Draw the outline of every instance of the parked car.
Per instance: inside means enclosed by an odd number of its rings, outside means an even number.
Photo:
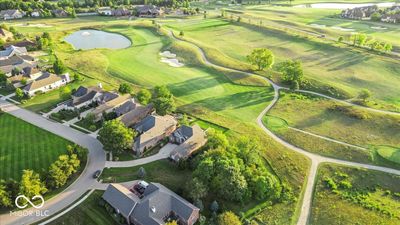
[[[93,175],[93,179],[94,178],[96,179],[100,177],[102,171],[101,170],[97,170]]]

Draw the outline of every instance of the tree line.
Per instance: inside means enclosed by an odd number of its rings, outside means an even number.
[[[74,146],[68,145],[67,150],[68,154],[60,155],[58,159],[53,163],[52,163],[48,169],[39,173],[29,169],[23,171],[20,181],[17,181],[13,179],[4,180],[0,180],[0,207],[14,207],[14,200],[19,195],[24,195],[29,199],[36,195],[42,195],[46,193],[50,190],[55,190],[65,185],[70,177],[78,171],[81,165],[81,160],[86,161],[87,150],[79,146],[75,145]],[[21,201],[25,201],[22,198]]]
[[[41,11],[43,17],[49,17],[54,16],[51,11],[54,10],[61,9],[66,10],[69,15],[75,15],[75,11],[78,12],[82,11],[83,12],[89,11],[93,11],[100,7],[117,7],[121,6],[142,5],[152,4],[153,5],[159,6],[176,8],[181,7],[189,8],[190,4],[190,0],[82,0],[62,0],[56,1],[18,0],[0,0],[0,10],[17,9],[26,12],[29,16],[35,10]]]

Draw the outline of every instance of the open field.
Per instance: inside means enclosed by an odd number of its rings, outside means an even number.
[[[44,168],[45,170],[62,154],[66,154],[66,146],[71,144],[69,141],[54,135],[48,132],[5,113],[0,113],[0,150],[1,154],[0,163],[0,179],[6,179],[11,178],[19,180],[23,169],[32,169],[40,173]]]
[[[264,123],[276,133],[288,141],[307,150],[332,157],[367,163],[373,162],[379,164],[391,163],[385,161],[376,154],[375,146],[385,145],[400,146],[400,117],[396,116],[386,116],[379,114],[371,113],[352,107],[344,107],[329,100],[306,95],[287,93],[289,92],[281,92],[281,97],[274,107],[264,119]],[[369,150],[364,150],[336,143],[296,131],[292,129],[288,128],[288,126],[354,145],[366,148]]]
[[[329,164],[320,166],[317,179],[316,190],[314,196],[310,224],[315,225],[357,224],[370,225],[382,224],[389,225],[400,224],[400,197],[394,195],[400,192],[400,177],[380,172],[353,168],[342,167]],[[332,179],[333,182],[337,184],[337,188],[331,188],[327,182],[327,178]],[[349,189],[346,183],[352,185]]]
[[[274,31],[242,23],[230,22],[226,20],[215,19],[196,20],[169,22],[168,25],[177,31],[181,30],[185,32],[185,37],[195,40],[202,43],[210,48],[213,46],[218,46],[218,50],[226,55],[238,60],[245,62],[246,58],[253,48],[265,47],[270,49],[275,53],[277,63],[289,58],[303,61],[303,66],[306,77],[317,80],[348,92],[353,96],[357,95],[361,88],[366,88],[372,91],[374,100],[384,104],[391,104],[394,111],[399,107],[399,91],[397,87],[400,85],[398,62],[394,60],[345,47],[332,46],[332,45],[314,40],[289,35],[279,31]]]
[[[59,218],[48,224],[55,225],[80,224],[112,225],[117,225],[118,223],[113,218],[110,213],[107,212],[104,206],[99,205],[103,191],[94,191],[86,200],[75,208]]]

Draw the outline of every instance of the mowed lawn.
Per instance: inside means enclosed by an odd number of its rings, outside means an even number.
[[[127,27],[123,26],[114,28],[106,29],[115,32],[119,32],[129,37],[133,40],[133,46],[124,50],[114,51],[102,51],[108,58],[108,66],[107,71],[110,75],[115,76],[139,85],[150,87],[158,85],[167,85],[175,96],[179,99],[180,105],[198,105],[206,108],[221,115],[227,116],[242,121],[249,122],[254,121],[257,116],[273,97],[272,87],[257,87],[238,85],[232,83],[221,73],[215,70],[199,65],[195,67],[191,66],[186,66],[179,68],[175,68],[161,62],[159,54],[164,47],[168,46],[169,40],[165,37],[159,35],[147,28],[133,27]],[[175,52],[179,57],[179,52]]]
[[[211,48],[217,46],[219,51],[237,60],[246,61],[246,56],[255,48],[267,48],[272,50],[275,54],[277,63],[287,59],[302,60],[306,78],[313,78],[346,91],[356,96],[361,88],[366,88],[372,91],[374,98],[379,101],[400,107],[400,91],[398,88],[400,85],[400,69],[399,62],[397,61],[374,55],[351,50],[350,48],[342,48],[299,37],[288,35],[282,32],[275,31],[251,26],[241,23],[233,23],[228,21],[217,19],[195,19],[191,20],[181,20],[168,23],[168,25],[175,29],[184,31],[186,37],[196,40]]]
[[[107,212],[104,206],[100,206],[99,203],[101,201],[101,197],[104,192],[102,191],[94,191],[84,202],[80,204],[75,208],[59,218],[48,224],[51,225],[66,225],[70,224],[83,225],[118,225],[117,220],[113,218],[112,214]]]
[[[57,159],[59,155],[66,153],[66,146],[71,143],[64,139],[23,121],[8,114],[0,113],[0,179],[6,179],[11,178],[19,180],[23,169],[32,169],[39,173],[43,169],[47,170],[48,167]]]

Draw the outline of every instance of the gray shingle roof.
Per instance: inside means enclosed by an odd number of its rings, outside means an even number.
[[[123,186],[119,184],[110,184],[107,189],[104,193],[102,197],[105,201],[107,201],[110,205],[119,210],[120,213],[125,217],[129,217],[132,211],[135,206],[140,200],[136,195]]]
[[[115,113],[119,116],[125,114],[134,109],[138,106],[137,105],[134,101],[135,100],[131,99],[127,101],[126,102],[119,106],[115,109]]]

